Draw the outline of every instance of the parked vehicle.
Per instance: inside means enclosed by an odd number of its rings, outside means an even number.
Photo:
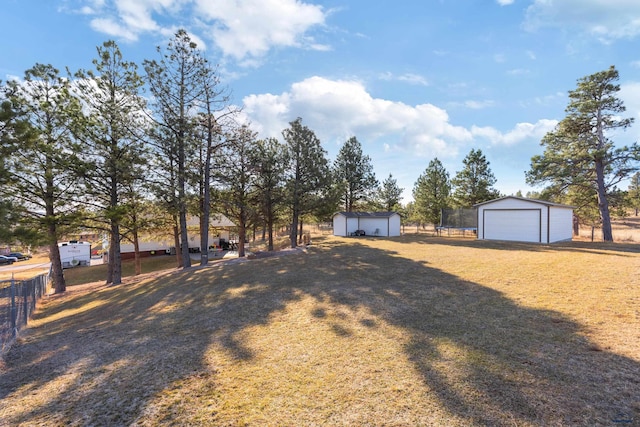
[[[33,257],[29,254],[23,254],[19,252],[13,252],[8,254],[9,257],[16,257],[18,261],[27,260],[32,258]]]
[[[13,259],[3,255],[0,255],[0,265],[4,265],[6,264],[8,265],[13,264],[14,260]]]
[[[66,242],[58,243],[61,261],[63,269],[81,266],[90,266],[91,260],[91,245],[89,242],[77,241]]]

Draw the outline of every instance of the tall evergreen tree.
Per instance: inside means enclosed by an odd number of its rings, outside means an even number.
[[[457,206],[462,207],[470,207],[475,204],[494,199],[500,196],[499,192],[492,187],[497,181],[489,166],[490,164],[480,149],[472,149],[468,155],[463,160],[464,167],[461,171],[457,172],[451,183],[454,189],[453,198]]]
[[[611,194],[616,191],[616,185],[629,176],[639,170],[640,147],[635,143],[628,147],[616,148],[613,141],[606,135],[611,131],[628,128],[632,123],[634,118],[622,118],[625,108],[622,101],[616,96],[621,88],[615,83],[619,78],[619,72],[613,66],[608,69],[579,79],[576,89],[569,92],[570,102],[566,109],[567,115],[557,126],[555,130],[545,135],[542,141],[545,150],[543,154],[532,157],[531,168],[527,173],[527,181],[532,184],[548,183],[554,193],[561,193],[570,188],[575,193],[580,192],[585,193],[583,199],[589,198],[590,194],[596,197],[604,241],[613,241],[611,226],[610,201]]]
[[[205,62],[203,70],[203,96],[201,104],[201,112],[198,119],[200,125],[198,174],[197,178],[199,190],[199,208],[201,257],[200,266],[208,264],[209,231],[211,212],[211,186],[213,161],[216,156],[223,148],[226,142],[224,135],[225,120],[238,113],[229,107],[229,97],[221,83],[217,68]]]
[[[4,160],[9,179],[6,187],[12,200],[21,207],[24,216],[22,220],[31,224],[33,230],[44,230],[43,235],[49,247],[49,254],[52,265],[52,279],[56,294],[64,292],[66,287],[58,245],[58,240],[64,235],[65,227],[72,223],[77,211],[77,184],[71,172],[74,154],[79,149],[75,144],[70,130],[72,119],[80,114],[80,106],[76,99],[70,95],[70,87],[69,80],[61,77],[58,70],[50,65],[38,64],[25,72],[24,82],[9,81],[10,100],[35,133],[35,137],[22,142],[21,147]]]
[[[290,240],[292,249],[297,247],[298,226],[303,215],[310,213],[319,208],[323,202],[323,194],[331,184],[331,179],[326,152],[322,147],[320,141],[312,130],[302,124],[302,119],[298,118],[290,123],[290,127],[282,131],[287,148],[287,157],[289,161],[285,175],[287,183],[288,203],[291,210],[291,221]]]
[[[180,233],[178,184],[178,164],[177,146],[171,131],[155,122],[149,134],[149,142],[155,155],[151,156],[150,161],[151,165],[150,170],[151,172],[147,178],[149,186],[157,205],[165,215],[161,215],[161,222],[171,229],[174,244],[177,267],[182,267],[182,253],[179,249],[181,244]]]
[[[75,135],[83,144],[82,157],[77,159],[77,164],[83,164],[79,174],[84,183],[92,205],[96,210],[97,219],[106,224],[110,237],[107,283],[120,284],[122,279],[122,269],[120,252],[121,232],[121,224],[127,209],[124,193],[129,194],[129,200],[135,199],[129,192],[137,187],[136,182],[142,181],[146,172],[147,158],[143,138],[147,120],[144,114],[146,103],[141,93],[144,82],[137,72],[137,64],[124,60],[119,48],[114,41],[107,41],[97,48],[98,58],[93,61],[96,70],[76,72],[77,95],[82,102],[87,114],[76,126]]]
[[[156,133],[162,137],[160,155],[167,156],[175,156],[176,176],[176,188],[166,190],[175,194],[180,236],[180,249],[183,267],[191,267],[187,221],[188,191],[190,183],[194,180],[187,165],[197,157],[197,147],[196,140],[198,121],[195,117],[204,97],[205,86],[204,81],[208,72],[207,61],[185,30],[180,29],[168,44],[165,52],[158,48],[161,57],[159,61],[151,60],[144,61],[144,67],[147,74],[147,82],[153,98],[154,117],[163,131]]]
[[[414,185],[413,191],[414,203],[413,209],[415,217],[423,223],[430,223],[436,226],[440,223],[442,209],[448,208],[450,199],[451,185],[448,173],[440,161],[436,158],[431,161],[426,169],[419,177]]]
[[[238,230],[238,257],[245,257],[246,230],[253,213],[257,210],[255,199],[255,189],[254,185],[255,175],[255,170],[253,162],[253,151],[256,140],[256,134],[244,125],[237,129],[233,129],[227,137],[228,144],[224,147],[223,159],[215,177],[216,181],[221,185],[218,199],[216,203],[227,217],[234,222]]]
[[[11,183],[9,165],[9,159],[15,151],[20,149],[21,145],[28,144],[35,135],[28,121],[23,117],[19,108],[11,100],[11,89],[0,81],[0,242],[10,243],[19,238],[16,234],[18,230],[25,228],[20,226],[20,216],[19,207],[13,205],[12,191],[9,184]],[[25,241],[24,233],[20,238]]]
[[[393,178],[392,174],[389,174],[389,177],[383,181],[376,193],[377,204],[384,210],[388,212],[400,210],[400,202],[402,199],[402,195],[403,189],[398,186],[397,180]]]
[[[370,157],[363,154],[362,147],[356,137],[350,137],[341,148],[334,163],[334,176],[336,180],[336,184],[340,187],[342,195],[341,199],[345,210],[350,213],[360,201],[366,201],[371,199],[378,187],[378,182],[376,179]]]
[[[253,163],[256,175],[255,179],[256,197],[259,208],[266,225],[268,237],[268,251],[274,251],[273,233],[275,222],[279,211],[282,207],[285,195],[284,180],[285,169],[287,164],[287,156],[286,147],[274,138],[266,138],[268,139],[258,141],[253,151]]]

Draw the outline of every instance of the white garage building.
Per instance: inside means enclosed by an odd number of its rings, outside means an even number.
[[[541,243],[551,243],[563,241],[568,241],[572,240],[573,207],[539,200],[508,196],[475,205],[477,212],[478,220],[477,233],[478,239],[489,240],[500,240]]]
[[[333,219],[333,234],[336,236],[350,236],[361,230],[365,235],[380,236],[400,236],[401,232],[401,216],[395,212],[339,212],[334,214]]]

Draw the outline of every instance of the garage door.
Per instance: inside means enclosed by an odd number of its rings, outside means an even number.
[[[484,210],[484,214],[483,233],[484,239],[493,240],[503,240],[529,242],[541,242],[541,211],[537,209],[529,210]]]

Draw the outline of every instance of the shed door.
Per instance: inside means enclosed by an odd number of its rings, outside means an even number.
[[[495,210],[485,209],[483,213],[483,235],[484,239],[493,240],[501,240],[531,242],[541,242],[541,212],[539,209],[509,210]]]

